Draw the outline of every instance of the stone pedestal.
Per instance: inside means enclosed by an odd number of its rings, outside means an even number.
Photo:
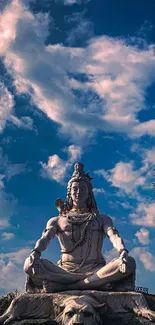
[[[134,292],[113,292],[91,291],[65,291],[65,292],[49,294],[45,293],[33,294],[23,294],[16,297],[12,302],[6,313],[0,317],[0,323],[10,323],[13,325],[26,325],[31,324],[50,325],[54,325],[58,323],[63,325],[62,320],[58,316],[63,314],[63,308],[65,308],[65,302],[67,298],[71,298],[69,304],[71,300],[82,296],[89,303],[93,306],[95,313],[97,305],[100,305],[100,311],[98,311],[101,320],[101,324],[112,325],[125,325],[130,324],[134,325],[143,324],[155,324],[155,312],[151,311],[147,302],[143,294]],[[155,310],[155,302],[150,298],[151,308]],[[93,325],[97,325],[98,324],[94,322]]]

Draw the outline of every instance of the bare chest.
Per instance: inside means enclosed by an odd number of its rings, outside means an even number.
[[[98,238],[99,233],[102,231],[100,222],[99,221],[97,218],[95,218],[89,222],[86,221],[82,223],[73,223],[69,221],[67,217],[62,216],[62,217],[59,218],[58,227],[58,236],[62,238],[70,241],[70,239],[73,243],[81,240],[81,244],[83,244],[83,240],[85,240],[86,242],[89,233],[91,232],[92,236],[97,236]]]

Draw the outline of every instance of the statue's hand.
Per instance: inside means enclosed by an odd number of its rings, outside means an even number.
[[[128,254],[126,250],[123,250],[122,253],[121,252],[119,259],[120,257],[120,264],[119,268],[121,273],[126,273],[127,271],[128,256]]]
[[[41,273],[40,257],[38,253],[36,251],[32,251],[30,255],[30,265],[32,268],[32,273],[35,275],[37,275]]]

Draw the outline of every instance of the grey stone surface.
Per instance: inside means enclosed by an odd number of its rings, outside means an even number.
[[[155,324],[155,313],[150,310],[147,302],[143,294],[134,292],[113,292],[91,291],[70,291],[68,292],[64,292],[52,294],[23,294],[14,299],[6,313],[0,318],[0,323],[6,322],[6,324],[10,322],[14,325],[38,324],[43,325],[54,325],[56,320],[59,324],[66,325],[75,324],[73,323],[65,323],[67,308],[72,308],[73,305],[78,314],[78,308],[87,306],[94,314],[93,323],[89,317],[89,323],[83,321],[83,325],[91,324],[96,325],[100,323],[95,320],[100,318],[102,324],[117,325],[122,324],[124,325],[131,324],[135,325],[140,324]],[[152,300],[152,305],[155,309],[155,304]]]
[[[48,321],[47,319],[35,319],[37,320],[31,319],[27,319],[19,321],[14,321],[13,320],[12,325],[39,325],[37,324],[42,325],[57,325],[57,322],[53,320]]]

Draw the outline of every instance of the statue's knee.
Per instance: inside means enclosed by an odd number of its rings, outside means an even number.
[[[23,268],[26,274],[31,275],[32,273],[32,268],[29,262],[29,258],[28,257],[25,261],[24,266]]]

